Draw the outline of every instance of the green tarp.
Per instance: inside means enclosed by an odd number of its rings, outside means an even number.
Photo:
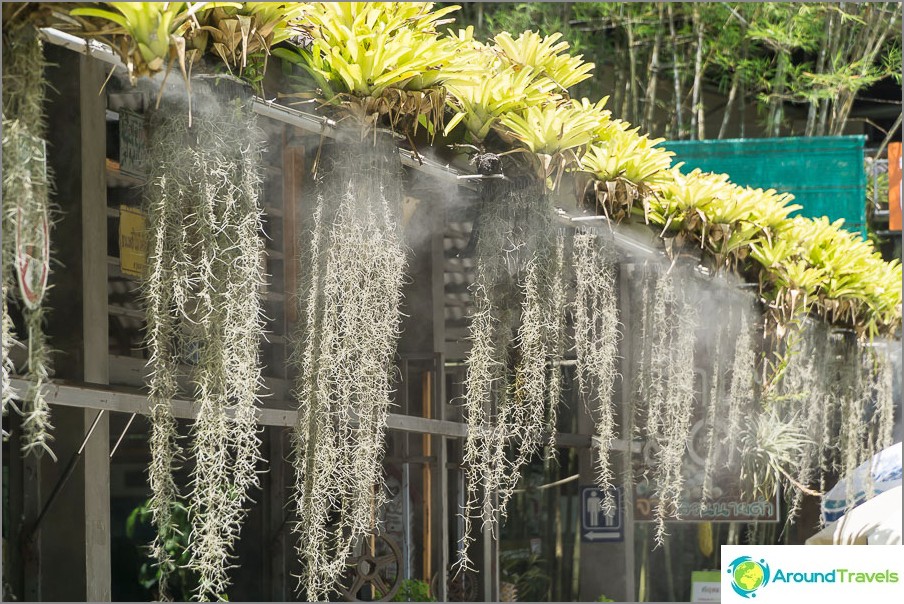
[[[726,173],[737,184],[792,193],[797,204],[803,206],[802,215],[810,217],[828,216],[832,221],[843,217],[846,229],[866,235],[866,177],[864,167],[864,152],[865,136],[840,136],[836,137],[801,137],[754,139],[741,139],[664,142],[662,146],[676,153],[674,162],[684,162],[683,173],[698,168],[708,172]]]

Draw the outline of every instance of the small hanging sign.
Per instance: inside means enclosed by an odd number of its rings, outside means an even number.
[[[604,505],[605,492],[597,486],[582,486],[581,491],[581,540],[585,542],[620,542],[624,540],[624,508],[621,488],[613,486],[615,507],[607,510]]]
[[[121,205],[120,210],[119,244],[120,252],[120,269],[123,274],[139,278],[143,276],[145,269],[147,257],[147,236],[146,217],[141,211],[133,207]]]
[[[16,273],[21,297],[27,308],[33,310],[39,307],[46,290],[49,271],[49,223],[46,209],[26,211],[20,205],[16,210],[15,248],[16,252]]]
[[[146,161],[145,151],[147,147],[144,115],[129,110],[121,109],[119,113],[120,170],[124,174],[143,179],[146,175],[145,167]]]

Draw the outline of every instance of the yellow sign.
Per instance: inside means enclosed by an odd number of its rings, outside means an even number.
[[[136,277],[142,277],[145,270],[147,251],[147,240],[146,217],[140,210],[128,206],[120,205],[120,214],[119,243],[121,273]]]

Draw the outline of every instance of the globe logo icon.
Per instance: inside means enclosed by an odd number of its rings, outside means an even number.
[[[745,598],[755,598],[757,590],[767,585],[770,579],[770,570],[764,559],[757,561],[749,556],[740,556],[729,564],[727,572],[732,578],[731,584],[734,592]]]

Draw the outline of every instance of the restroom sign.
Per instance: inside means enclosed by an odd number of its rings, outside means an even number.
[[[622,488],[613,487],[615,503],[614,508],[607,510],[604,505],[605,491],[596,486],[583,486],[581,490],[581,540],[585,542],[620,542],[624,540],[624,506]]]

